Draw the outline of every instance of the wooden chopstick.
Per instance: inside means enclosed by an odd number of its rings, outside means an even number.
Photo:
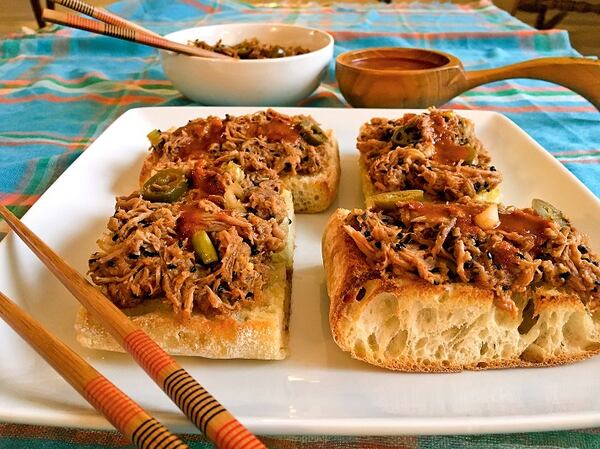
[[[138,363],[208,439],[214,442],[217,448],[254,449],[267,449],[264,445],[228,412],[224,407],[172,358],[167,354],[119,309],[64,260],[51,249],[4,206],[0,204],[0,214],[6,221],[10,227],[93,316],[100,321],[115,339]]]
[[[124,28],[128,28],[135,29],[146,34],[158,37],[163,37],[156,33],[135,23],[120,17],[110,12],[103,8],[96,7],[79,0],[54,0],[55,3],[99,20],[106,23],[115,25]]]
[[[8,324],[31,346],[81,395],[137,447],[141,449],[185,449],[189,447],[175,435],[171,433],[159,422],[147,413],[137,404],[56,337],[50,333],[38,322],[0,291],[0,317]]]
[[[42,18],[46,21],[103,35],[133,42],[153,47],[193,56],[218,59],[235,59],[228,56],[189,45],[182,44],[168,40],[159,36],[150,35],[135,29],[121,27],[111,24],[88,19],[74,14],[64,13],[48,9],[44,9],[42,13]]]

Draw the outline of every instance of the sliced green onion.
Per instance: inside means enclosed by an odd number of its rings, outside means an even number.
[[[326,135],[323,131],[318,125],[307,120],[304,120],[300,125],[300,135],[309,145],[316,146],[326,143],[328,139]]]
[[[538,215],[542,217],[556,222],[559,226],[564,227],[569,226],[569,221],[560,210],[555,207],[551,204],[538,198],[532,200],[532,208]]]
[[[218,259],[217,251],[216,250],[206,231],[203,230],[194,232],[192,239],[192,245],[196,253],[201,259],[204,264],[207,265],[217,261]]]
[[[163,143],[160,130],[156,129],[147,134],[147,137],[154,148],[157,148]]]
[[[385,209],[390,209],[396,207],[397,202],[412,201],[424,201],[424,192],[421,190],[402,190],[404,191],[386,192],[370,196],[367,200],[367,207],[377,207]]]

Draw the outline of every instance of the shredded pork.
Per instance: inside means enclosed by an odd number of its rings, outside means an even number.
[[[89,273],[92,279],[116,305],[122,308],[132,307],[153,298],[167,298],[175,312],[186,318],[195,310],[208,315],[216,315],[235,308],[245,301],[254,301],[261,293],[268,278],[271,255],[284,249],[286,241],[286,234],[283,227],[287,219],[286,204],[281,195],[282,187],[278,180],[246,177],[233,180],[231,174],[199,163],[192,172],[190,189],[183,198],[174,203],[153,202],[145,200],[139,192],[117,198],[115,212],[108,224],[108,231],[98,243],[100,248],[89,260]],[[192,247],[191,238],[199,229],[207,232],[218,254],[218,262],[204,265]]]
[[[344,229],[375,270],[382,272],[384,276],[419,278],[434,285],[451,282],[465,282],[494,290],[499,306],[514,311],[515,305],[511,298],[513,293],[521,293],[540,284],[577,293],[585,300],[600,301],[600,258],[591,252],[587,238],[569,225],[561,227],[558,223],[540,216],[531,209],[499,208],[500,223],[495,229],[485,230],[475,224],[474,217],[485,209],[486,205],[479,203],[434,203],[406,202],[391,210],[354,210],[346,217]]]
[[[190,41],[190,43],[196,47],[212,51],[238,59],[267,59],[294,56],[307,53],[311,50],[298,46],[285,46],[262,43],[257,38],[252,38],[233,45],[227,45],[223,44],[222,40],[218,40],[216,44],[211,45],[201,40]]]
[[[147,300],[165,298],[180,316],[190,317],[193,311],[216,315],[222,314],[260,296],[268,279],[272,255],[283,250],[287,242],[288,210],[283,195],[284,187],[281,176],[316,173],[321,168],[323,144],[327,139],[312,118],[303,116],[290,117],[269,110],[246,116],[236,117],[197,119],[180,128],[160,134],[153,142],[157,166],[180,171],[186,175],[188,189],[183,196],[170,203],[148,201],[140,192],[117,198],[115,213],[109,222],[108,232],[99,242],[100,250],[89,259],[89,273],[93,282],[99,286],[116,305],[123,308],[136,306]],[[204,263],[198,249],[193,247],[192,238],[199,231],[205,231],[217,254],[217,262]]]
[[[501,176],[491,164],[491,158],[480,142],[475,136],[472,122],[450,111],[443,111],[432,109],[428,113],[418,114],[407,114],[396,120],[376,118],[363,127],[358,139],[358,148],[362,154],[370,180],[376,191],[381,192],[414,189],[422,190],[435,199],[453,201],[465,197],[473,197],[477,194],[493,190],[502,180]]]
[[[269,177],[278,176],[308,175],[317,173],[323,166],[325,136],[320,134],[324,143],[318,143],[306,135],[321,132],[317,124],[310,116],[287,116],[270,109],[253,114],[235,117],[228,115],[223,119],[212,116],[191,121],[187,125],[161,134],[162,143],[150,149],[158,156],[159,163],[177,163],[201,159],[208,160],[214,165],[219,166],[231,161],[240,165],[244,171],[266,173]]]

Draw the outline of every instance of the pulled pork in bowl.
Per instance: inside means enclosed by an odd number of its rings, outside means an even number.
[[[254,37],[250,39],[245,39],[237,44],[225,45],[221,39],[216,44],[211,45],[201,40],[190,41],[190,44],[196,47],[222,54],[238,59],[272,59],[299,55],[309,53],[309,49],[297,46],[292,46],[284,47],[280,45],[263,43]]]
[[[179,43],[196,43],[203,48],[209,48],[234,57],[230,59],[212,59],[183,55],[164,50],[160,51],[161,61],[166,75],[181,93],[192,100],[206,105],[231,105],[276,106],[291,105],[308,96],[317,88],[325,74],[333,56],[333,39],[328,33],[295,25],[255,24],[223,24],[186,29],[164,36]],[[240,58],[240,52],[249,54],[253,53],[256,58]],[[242,48],[243,42],[256,44],[256,48]],[[268,51],[273,57],[257,57]]]

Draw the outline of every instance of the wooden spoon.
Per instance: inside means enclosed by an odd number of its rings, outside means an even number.
[[[431,50],[404,48],[376,48],[352,51],[341,54],[336,58],[336,76],[341,92],[351,105],[357,107],[404,108],[422,108],[441,105],[458,95],[477,86],[499,80],[514,78],[529,78],[547,81],[565,86],[584,97],[600,111],[600,61],[574,57],[541,58],[493,69],[466,72],[460,60],[450,54]]]

